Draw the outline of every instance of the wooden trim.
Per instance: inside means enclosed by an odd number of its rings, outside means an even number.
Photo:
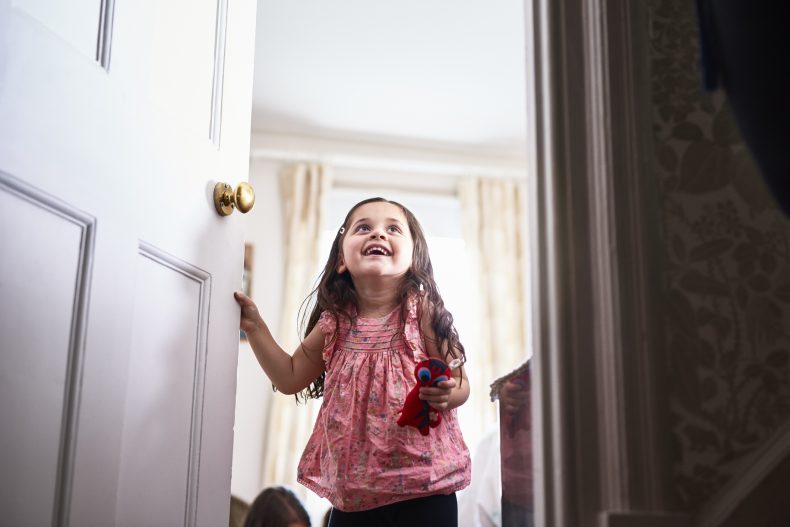
[[[601,1],[589,3],[586,19],[589,23],[588,62],[590,82],[588,123],[592,149],[590,168],[592,178],[591,193],[594,287],[599,375],[598,397],[603,421],[600,433],[602,484],[606,491],[602,503],[604,510],[662,509],[664,474],[658,435],[661,429],[658,384],[654,376],[663,370],[662,328],[656,304],[661,295],[659,271],[656,266],[659,240],[656,189],[651,183],[650,140],[651,136],[646,57],[647,13],[639,3]]]
[[[611,250],[618,247],[617,227],[616,223],[619,213],[616,209],[615,164],[613,145],[613,128],[612,102],[608,97],[612,88],[609,75],[610,65],[606,38],[608,21],[601,1],[586,2],[587,37],[585,63],[589,85],[586,95],[589,169],[591,268],[590,280],[594,307],[591,313],[595,341],[598,413],[601,439],[599,445],[600,468],[610,476],[601,480],[602,504],[615,510],[622,510],[628,506],[628,469],[626,431],[624,426],[625,400],[623,377],[623,346],[620,322],[621,316],[618,250]]]
[[[669,430],[666,420],[668,401],[665,391],[664,326],[661,307],[664,291],[660,268],[661,248],[658,193],[660,189],[653,172],[651,107],[648,59],[648,14],[644,3],[607,1],[607,31],[610,60],[614,66],[609,70],[613,153],[612,191],[615,195],[616,224],[619,262],[621,346],[619,350],[626,406],[620,422],[628,450],[628,471],[632,476],[627,482],[629,508],[633,510],[665,511],[668,506],[666,491],[669,479],[668,460],[661,434]]]
[[[186,490],[184,527],[193,527],[198,524],[198,495],[200,479],[200,460],[203,429],[203,411],[205,396],[205,382],[208,351],[208,325],[211,285],[211,275],[207,272],[163,251],[148,243],[140,240],[138,252],[141,256],[180,274],[196,282],[199,288],[196,343],[194,353],[195,360],[193,365],[192,402]]]
[[[599,527],[689,527],[690,518],[684,514],[680,514],[657,512],[628,512],[622,513],[617,512],[613,513],[606,513],[601,515]]]
[[[741,466],[742,470],[736,473],[720,491],[701,507],[695,518],[694,526],[699,527],[715,527],[721,525],[736,509],[771,473],[776,467],[790,456],[790,423],[778,430],[776,434],[756,451],[749,455]]]
[[[569,505],[572,501],[568,488],[572,477],[567,459],[569,452],[567,425],[562,412],[569,406],[562,388],[569,385],[566,375],[563,337],[560,326],[560,294],[565,274],[557,267],[563,256],[559,253],[557,232],[560,226],[555,202],[557,179],[554,174],[564,161],[556,143],[562,134],[555,130],[562,121],[556,115],[558,93],[554,89],[558,81],[553,78],[559,37],[551,38],[556,33],[557,3],[553,0],[525,0],[526,59],[527,122],[528,164],[529,204],[531,239],[533,356],[533,457],[535,481],[535,525],[563,527],[573,525],[566,515],[574,515]]]
[[[96,228],[96,219],[82,211],[0,170],[0,189],[5,191],[77,226],[81,231],[74,294],[65,376],[62,414],[52,519],[52,526],[63,527],[68,526],[74,471],[74,460],[78,429],[85,346],[94,255]]]
[[[640,5],[612,0],[535,0],[526,3],[529,135],[532,230],[535,396],[533,400],[537,524],[557,526],[596,525],[602,513],[663,509],[663,480],[657,437],[659,408],[654,377],[660,370],[660,327],[654,315],[658,288],[652,255],[657,239],[657,217],[645,179],[651,176],[646,72],[646,14]]]

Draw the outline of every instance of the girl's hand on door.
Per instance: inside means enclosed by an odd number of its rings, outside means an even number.
[[[241,307],[240,322],[240,329],[246,333],[249,336],[260,330],[261,328],[265,327],[265,323],[261,317],[256,304],[248,297],[241,292],[237,291],[234,294],[234,298]]]

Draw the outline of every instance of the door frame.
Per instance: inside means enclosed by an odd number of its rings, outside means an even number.
[[[668,487],[667,454],[661,440],[666,431],[666,394],[663,389],[664,353],[661,301],[660,248],[657,180],[652,175],[652,106],[650,98],[648,12],[643,3],[614,0],[525,0],[530,219],[533,310],[533,425],[536,525],[547,527],[597,526],[682,525],[686,516],[672,514],[665,491]]]

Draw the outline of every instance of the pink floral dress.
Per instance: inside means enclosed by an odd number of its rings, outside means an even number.
[[[325,337],[323,356],[326,366],[323,401],[312,434],[299,462],[297,477],[299,482],[330,501],[333,506],[345,512],[361,511],[405,500],[436,494],[448,494],[466,487],[470,483],[471,467],[469,453],[459,428],[455,410],[445,411],[441,424],[424,437],[413,426],[399,427],[396,422],[407,393],[415,384],[414,365],[427,357],[417,321],[417,298],[411,298],[404,332],[400,331],[400,308],[381,318],[356,318],[353,327],[341,316],[336,340],[332,338],[335,328],[335,319],[325,311],[317,322]]]

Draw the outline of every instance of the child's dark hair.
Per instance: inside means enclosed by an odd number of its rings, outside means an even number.
[[[300,522],[309,527],[311,526],[310,518],[300,501],[294,493],[285,487],[276,486],[264,489],[255,499],[252,504],[245,520],[244,527],[287,527],[293,523]]]
[[[405,324],[408,306],[406,300],[411,295],[424,295],[418,310],[418,319],[422,323],[422,317],[427,314],[437,340],[436,345],[446,359],[459,358],[466,361],[465,351],[453,323],[453,316],[445,307],[435,282],[426,240],[420,224],[412,212],[400,203],[379,197],[375,197],[361,201],[352,207],[344,219],[342,228],[338,229],[318,285],[311,293],[306,302],[314,299],[314,304],[304,331],[305,338],[317,323],[322,312],[327,311],[334,317],[336,329],[341,316],[351,322],[359,307],[355,288],[348,270],[341,274],[337,272],[344,237],[350,228],[349,222],[354,212],[360,207],[369,203],[382,202],[389,203],[400,208],[406,218],[414,244],[411,268],[406,273],[399,292],[399,297],[401,308],[401,324]],[[305,399],[322,397],[325,371],[321,376],[302,392],[301,396]],[[337,328],[333,337],[337,336]]]

